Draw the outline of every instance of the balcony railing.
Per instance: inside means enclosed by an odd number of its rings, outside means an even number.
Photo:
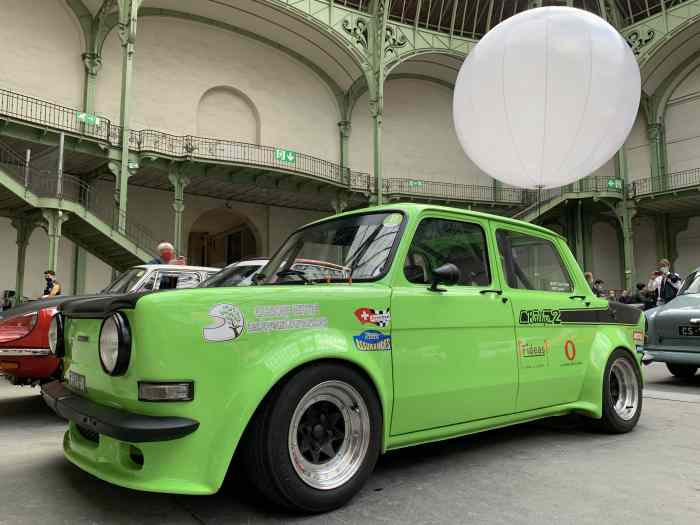
[[[170,157],[198,159],[203,161],[224,162],[261,167],[297,173],[320,180],[348,187],[357,191],[368,191],[370,187],[370,174],[354,171],[332,162],[302,153],[291,152],[291,156],[280,155],[283,150],[273,147],[227,140],[192,136],[176,136],[152,130],[129,131],[129,147],[131,151],[142,153],[154,153]],[[89,137],[118,147],[121,143],[121,127],[113,124],[105,117],[83,113],[77,110],[6,90],[0,88],[0,114],[57,130]]]
[[[227,162],[292,172],[343,186],[354,191],[374,193],[376,186],[375,178],[367,173],[351,170],[335,163],[300,153],[294,153],[292,160],[280,156],[280,150],[273,147],[233,141],[192,136],[177,136],[151,130],[129,132],[129,146],[132,151],[157,154],[174,158],[187,158],[215,162]],[[77,110],[0,88],[0,115],[66,132],[89,137],[118,147],[121,137],[121,127],[112,124],[109,119],[96,115],[87,115]],[[464,202],[489,202],[530,208],[538,204],[537,191],[484,185],[462,184],[400,178],[387,178],[384,182],[384,193],[391,198],[409,197]],[[649,178],[632,182],[628,186],[629,196],[636,197],[700,185],[700,168],[671,174],[666,177]],[[623,187],[611,187],[609,177],[587,177],[568,186],[543,191],[539,196],[539,207],[564,194],[591,192],[623,193]],[[8,159],[9,152],[0,152],[3,156],[0,161],[21,164],[24,160],[17,158]],[[112,209],[108,223],[113,225],[116,212]],[[133,234],[143,237],[136,226]],[[30,170],[39,180],[38,172]],[[65,181],[69,181],[71,176],[65,175]],[[517,215],[527,213],[526,208]],[[89,210],[98,212],[102,209]]]
[[[518,218],[526,216],[530,213],[558,198],[570,195],[573,197],[577,194],[588,193],[597,193],[618,194],[621,198],[624,193],[624,186],[621,179],[612,178],[605,176],[595,176],[584,178],[571,184],[559,187],[543,190],[539,192],[536,190],[529,190],[531,193],[531,200],[528,207],[517,212],[514,217]]]
[[[415,198],[434,199],[447,201],[496,203],[509,205],[528,205],[532,199],[532,191],[516,188],[497,187],[493,186],[462,184],[443,182],[396,178],[390,178],[384,180],[384,193],[389,197],[401,197],[405,196]]]
[[[651,177],[634,181],[628,184],[628,195],[632,198],[648,196],[660,193],[669,192],[697,187],[700,187],[700,168],[695,168],[672,173],[659,177]]]

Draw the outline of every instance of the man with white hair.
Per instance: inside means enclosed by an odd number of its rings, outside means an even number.
[[[157,248],[159,255],[150,261],[149,260],[149,264],[183,264],[179,259],[175,259],[175,255],[174,246],[169,242],[161,242]]]

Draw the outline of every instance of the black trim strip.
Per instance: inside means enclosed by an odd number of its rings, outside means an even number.
[[[572,324],[604,324],[627,325],[638,325],[642,311],[636,308],[620,303],[611,302],[607,309],[595,309],[591,308],[577,309],[564,309],[560,310],[561,318],[561,323]]]
[[[199,422],[188,418],[176,417],[147,416],[133,413],[99,404],[76,394],[69,390],[61,381],[54,381],[41,386],[42,395],[47,404],[60,416],[95,432],[109,436],[122,441],[134,443],[168,441],[184,437],[196,431],[199,426]]]

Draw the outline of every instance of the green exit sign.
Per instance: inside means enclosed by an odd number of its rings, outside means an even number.
[[[275,148],[274,152],[275,160],[280,162],[291,163],[295,163],[296,159],[296,152],[280,148]]]
[[[608,179],[607,185],[609,189],[612,189],[621,190],[623,186],[623,182],[622,179],[616,178],[612,179]]]
[[[80,121],[90,125],[100,125],[100,118],[93,114],[89,113],[82,112],[78,112],[76,117],[78,121]]]
[[[424,184],[424,182],[420,180],[409,180],[408,182],[408,186],[411,188],[422,188]]]

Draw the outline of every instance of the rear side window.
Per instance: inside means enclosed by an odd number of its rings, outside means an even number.
[[[200,282],[200,278],[199,274],[195,273],[184,272],[179,275],[177,281],[176,288],[193,288],[197,286]]]
[[[441,219],[425,219],[419,225],[415,234],[404,265],[404,275],[408,281],[418,284],[426,284],[431,281],[433,269],[450,262],[460,269],[460,279],[458,284],[468,286],[488,286],[491,281],[484,230],[478,224]]]
[[[552,242],[546,239],[514,231],[499,229],[496,235],[500,258],[509,288],[556,292],[571,292],[573,288],[570,278],[556,247]]]

